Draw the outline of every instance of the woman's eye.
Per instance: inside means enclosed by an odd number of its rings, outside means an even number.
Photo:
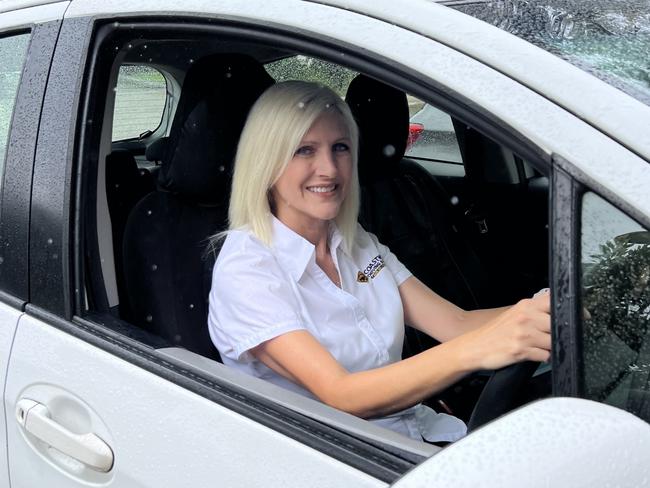
[[[311,146],[301,146],[295,151],[295,155],[307,156],[313,154],[314,150]]]
[[[336,143],[333,147],[334,151],[337,152],[342,152],[349,151],[349,145],[345,143]]]

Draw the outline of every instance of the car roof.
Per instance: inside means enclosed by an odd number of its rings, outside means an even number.
[[[484,63],[546,97],[587,122],[646,160],[650,162],[650,133],[646,130],[650,125],[650,107],[565,61],[528,42],[485,22],[430,0],[404,0],[397,9],[391,0],[305,0],[337,7],[382,19],[406,29],[419,33],[448,46]]]
[[[44,5],[59,3],[67,3],[60,0],[2,0],[0,3],[0,13],[23,9],[26,8]]]

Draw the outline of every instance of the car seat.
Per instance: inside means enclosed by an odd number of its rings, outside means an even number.
[[[207,303],[210,268],[205,262],[206,248],[210,236],[226,228],[232,166],[239,137],[249,110],[260,94],[274,82],[261,65],[251,57],[235,54],[216,54],[200,59],[188,70],[163,156],[158,178],[158,188],[140,201],[129,215],[124,238],[124,259],[125,279],[133,311],[132,321],[177,345],[218,360],[218,354],[209,337],[207,325]]]
[[[458,233],[452,219],[451,198],[436,179],[418,163],[404,157],[408,136],[409,115],[406,95],[402,92],[364,75],[358,75],[350,84],[346,97],[358,125],[360,137],[359,170],[361,193],[360,222],[365,229],[377,235],[412,273],[438,294],[465,309],[472,309],[489,304],[491,297],[482,266],[474,252]]]

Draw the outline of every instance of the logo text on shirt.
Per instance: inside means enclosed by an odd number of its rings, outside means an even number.
[[[357,281],[361,283],[366,283],[370,279],[374,279],[381,270],[385,267],[385,263],[380,255],[373,258],[363,271],[358,272]]]

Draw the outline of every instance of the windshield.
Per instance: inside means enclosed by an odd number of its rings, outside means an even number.
[[[650,0],[448,0],[441,3],[492,24],[532,43],[560,57],[623,91],[650,106]]]

